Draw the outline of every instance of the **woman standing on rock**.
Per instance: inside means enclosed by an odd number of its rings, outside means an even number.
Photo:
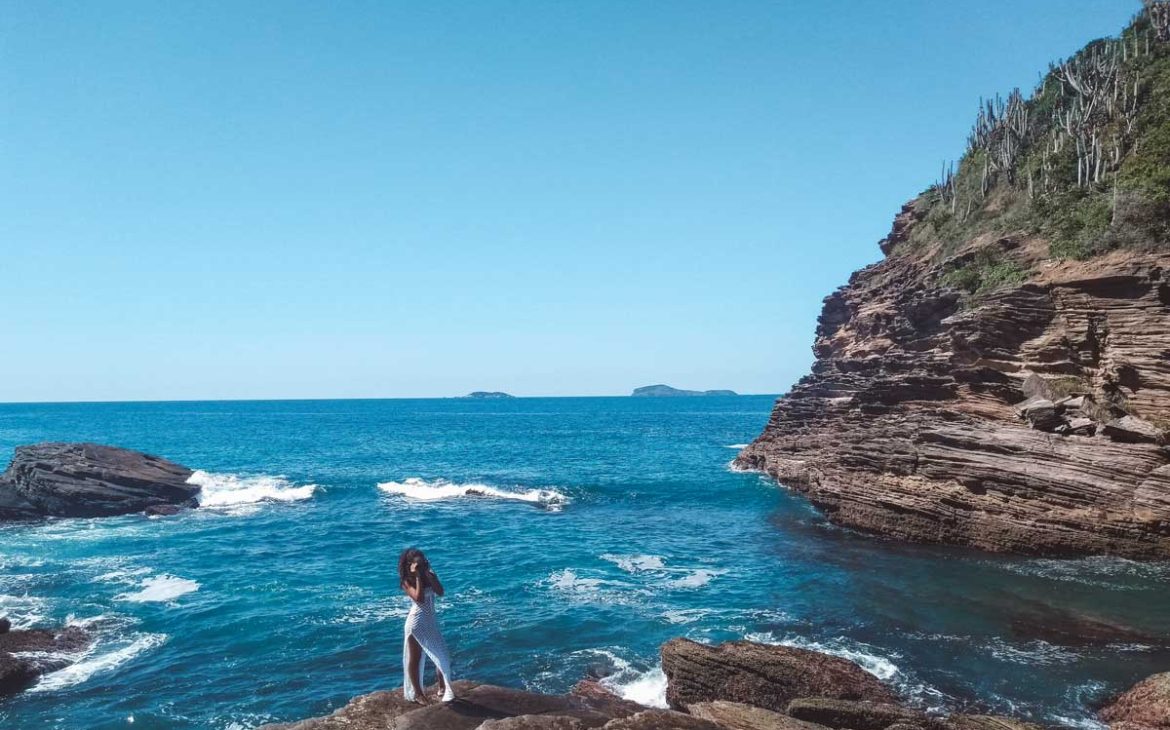
[[[423,677],[425,666],[424,652],[436,666],[438,671],[438,694],[445,703],[455,699],[450,679],[448,650],[440,631],[434,605],[435,595],[444,596],[444,588],[421,550],[412,547],[402,551],[399,560],[400,587],[413,601],[405,622],[403,656],[404,676],[404,696],[407,700],[425,704],[429,703],[423,690]]]

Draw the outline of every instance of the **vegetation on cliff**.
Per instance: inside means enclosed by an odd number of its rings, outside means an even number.
[[[1170,2],[1147,0],[1144,7],[1118,37],[1095,40],[1068,59],[1053,64],[1027,99],[1017,88],[1006,97],[982,101],[962,159],[944,169],[940,180],[908,205],[905,236],[891,238],[883,249],[933,247],[943,259],[978,236],[1031,235],[1046,239],[1050,258],[1084,259],[1114,249],[1170,250]],[[1019,265],[985,259],[963,263],[964,272],[954,274],[948,283],[972,293],[1019,281],[1026,272]]]

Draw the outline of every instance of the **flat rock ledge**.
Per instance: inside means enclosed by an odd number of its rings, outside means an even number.
[[[1114,730],[1170,730],[1170,672],[1164,672],[1147,678],[1116,698],[1100,712],[1100,718]]]
[[[261,730],[580,730],[599,728],[606,730],[1041,730],[1037,725],[1007,717],[956,714],[944,718],[902,705],[891,689],[857,665],[843,659],[811,651],[743,642],[707,646],[678,638],[662,646],[662,657],[672,709],[650,709],[609,694],[597,681],[585,680],[565,695],[548,695],[468,681],[455,682],[457,701],[421,706],[404,700],[401,690],[376,692],[356,698],[331,715],[296,722],[263,726]]]
[[[93,517],[129,514],[148,511],[164,514],[183,507],[195,507],[199,486],[186,483],[194,471],[189,468],[162,458],[127,449],[90,443],[51,442],[17,447],[9,467],[0,477],[0,521],[31,520],[49,517]]]
[[[0,697],[21,691],[32,685],[42,674],[66,667],[74,661],[73,656],[87,648],[91,639],[84,630],[77,627],[50,629],[12,630],[8,619],[0,617]]]

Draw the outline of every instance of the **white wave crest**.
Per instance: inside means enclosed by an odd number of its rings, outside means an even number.
[[[597,655],[604,658],[612,671],[600,679],[600,684],[616,695],[623,698],[648,707],[667,709],[666,699],[667,680],[660,664],[644,671],[638,669],[629,662],[612,651],[605,649],[586,649],[573,654]]]
[[[117,595],[115,600],[139,603],[150,602],[171,602],[181,596],[198,590],[201,586],[198,582],[169,575],[160,575],[145,579],[139,583],[141,590]]]
[[[777,640],[770,632],[762,634],[748,634],[745,638],[750,641],[806,649],[836,656],[849,660],[884,681],[894,680],[900,673],[899,667],[891,660],[877,653],[873,647],[856,642],[848,642],[844,639],[821,642],[790,634]]]
[[[636,554],[627,555],[603,554],[602,559],[613,563],[626,572],[633,573],[652,571],[660,571],[665,569],[665,562],[661,556]]]
[[[38,692],[58,690],[84,682],[96,674],[114,669],[144,652],[161,645],[168,637],[164,634],[138,634],[111,646],[105,645],[90,650],[81,655],[76,662],[64,668],[44,675],[29,691]],[[98,652],[98,648],[106,650]]]
[[[282,476],[241,476],[230,474],[220,474],[197,470],[188,478],[187,483],[199,486],[201,490],[197,498],[201,508],[225,508],[230,509],[270,502],[293,502],[311,498],[318,487],[313,484],[295,486]]]
[[[35,627],[47,622],[48,601],[43,598],[27,595],[0,595],[0,616],[6,616],[14,629],[26,629]]]
[[[622,698],[632,701],[645,706],[664,709],[668,707],[666,700],[667,679],[661,667],[657,666],[645,672],[639,673],[632,670],[602,679],[600,683]]]
[[[550,511],[559,511],[569,500],[565,494],[552,489],[529,489],[521,491],[506,490],[479,483],[454,483],[444,479],[426,480],[412,476],[400,482],[394,481],[379,483],[378,488],[386,493],[401,496],[411,500],[427,502],[473,497],[519,501],[539,505]]]
[[[699,588],[709,583],[713,578],[726,573],[726,570],[712,569],[697,569],[682,577],[671,580],[667,585],[672,588],[681,589]]]
[[[565,569],[561,571],[552,573],[548,579],[548,583],[552,588],[563,591],[594,594],[599,592],[606,583],[603,579],[579,577],[572,569]]]
[[[747,447],[750,444],[744,443],[738,443],[734,444],[726,445],[726,448],[741,450]]]

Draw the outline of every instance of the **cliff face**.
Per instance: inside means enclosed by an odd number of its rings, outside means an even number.
[[[933,284],[949,262],[932,263],[929,251],[917,256],[892,256],[861,271],[825,301],[817,333],[813,371],[778,402],[763,434],[736,458],[741,466],[760,469],[804,494],[838,524],[910,540],[962,544],[992,550],[1044,554],[1107,553],[1145,558],[1170,557],[1170,451],[1163,444],[1161,429],[1170,418],[1170,255],[1119,252],[1086,262],[1048,262],[1035,277],[970,303],[950,288]],[[1027,257],[1036,244],[1004,239],[973,242],[972,247],[1014,248],[1016,256]],[[1030,421],[1015,407],[1031,395],[1047,418]]]
[[[1170,3],[1154,3],[1116,40],[1098,41],[1053,69],[1029,100],[1014,92],[1007,102],[983,107],[960,167],[902,209],[881,248],[885,259],[854,274],[848,284],[826,298],[817,330],[813,371],[778,401],[763,434],[737,457],[738,466],[761,470],[806,496],[837,524],[903,539],[965,545],[996,551],[1059,555],[1102,553],[1144,558],[1170,558],[1170,264],[1170,34],[1151,22],[1150,12],[1170,14]],[[1114,134],[1111,154],[1093,158],[1081,137],[1098,140]]]

